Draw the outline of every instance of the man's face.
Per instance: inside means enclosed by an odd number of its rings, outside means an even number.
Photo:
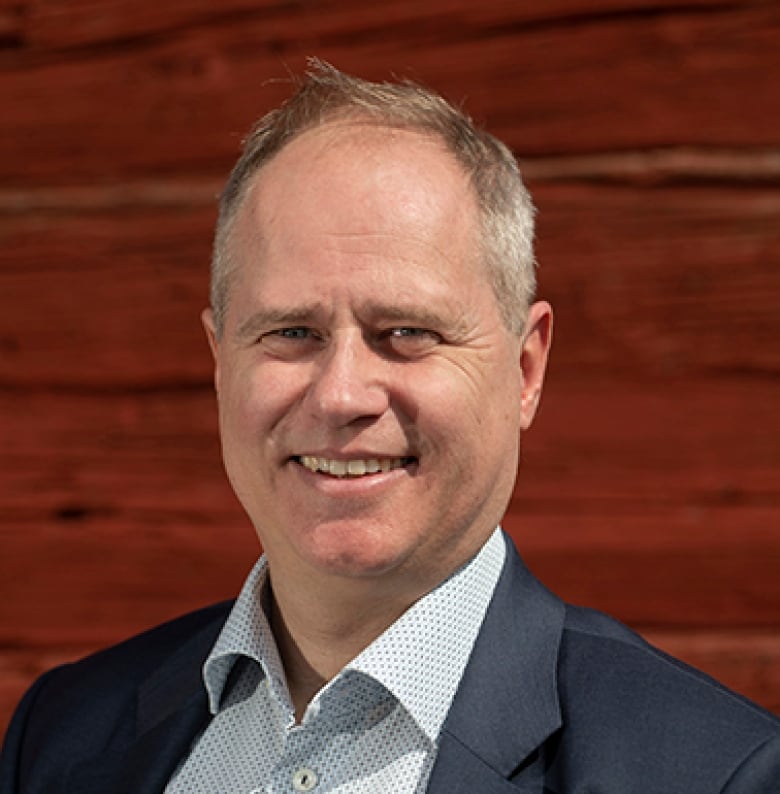
[[[346,122],[330,124],[300,135],[259,172],[239,212],[231,244],[236,266],[222,338],[215,340],[208,311],[204,316],[214,352],[224,461],[231,483],[256,528],[273,570],[391,582],[425,591],[476,552],[502,516],[514,485],[520,431],[530,424],[540,390],[549,339],[549,306],[536,303],[524,338],[506,329],[479,254],[477,207],[466,175],[441,144],[420,134]]]

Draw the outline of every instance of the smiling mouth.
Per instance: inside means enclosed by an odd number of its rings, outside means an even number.
[[[325,474],[339,478],[353,478],[380,473],[384,473],[407,466],[416,460],[412,457],[378,458],[342,460],[330,459],[318,456],[302,455],[293,457],[293,459],[311,472]]]

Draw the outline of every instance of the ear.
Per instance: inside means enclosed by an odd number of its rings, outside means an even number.
[[[219,343],[217,337],[214,317],[212,309],[209,307],[203,310],[201,314],[201,321],[204,328],[212,355],[214,359],[214,385],[216,390],[219,391]]]
[[[523,375],[523,388],[521,398],[521,430],[525,431],[531,426],[540,401],[545,372],[552,339],[553,313],[550,304],[544,301],[538,301],[530,307],[524,331],[521,353],[521,367]]]

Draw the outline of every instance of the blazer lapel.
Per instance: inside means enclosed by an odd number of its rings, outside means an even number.
[[[223,622],[222,618],[204,629],[184,645],[138,687],[136,699],[136,713],[128,741],[126,732],[96,758],[77,766],[70,771],[65,789],[73,794],[140,794],[158,794],[164,791],[165,786],[195,739],[206,726],[210,717],[207,698],[201,676],[201,667],[215,641]]]
[[[507,559],[483,624],[441,734],[439,751],[428,785],[428,794],[484,793],[488,794],[526,791],[543,792],[540,747],[562,724],[558,695],[556,670],[565,612],[565,605],[541,585],[524,565],[507,537]]]
[[[141,736],[125,750],[107,753],[89,763],[80,766],[71,771],[66,789],[73,794],[139,794],[161,794],[181,759],[187,752],[191,743],[205,725],[208,718],[207,709],[201,703],[193,702],[176,715],[172,715]]]
[[[520,781],[515,782],[488,765],[484,760],[473,753],[470,748],[463,746],[452,735],[446,735],[442,739],[434,768],[426,790],[430,794],[517,794],[544,794],[542,774],[533,775]]]
[[[507,560],[440,737],[440,749],[427,787],[428,794],[515,794],[544,792],[540,747],[562,725],[555,677],[565,606],[536,581],[523,564],[507,538]],[[97,758],[71,769],[65,788],[70,794],[161,794],[181,760],[209,720],[207,700],[201,677],[201,667],[223,624],[221,619],[199,633],[141,685],[137,694],[135,724]]]

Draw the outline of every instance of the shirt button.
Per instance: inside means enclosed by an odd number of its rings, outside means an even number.
[[[297,770],[292,776],[292,784],[295,790],[299,792],[310,792],[318,785],[318,779],[314,771],[304,767]]]

